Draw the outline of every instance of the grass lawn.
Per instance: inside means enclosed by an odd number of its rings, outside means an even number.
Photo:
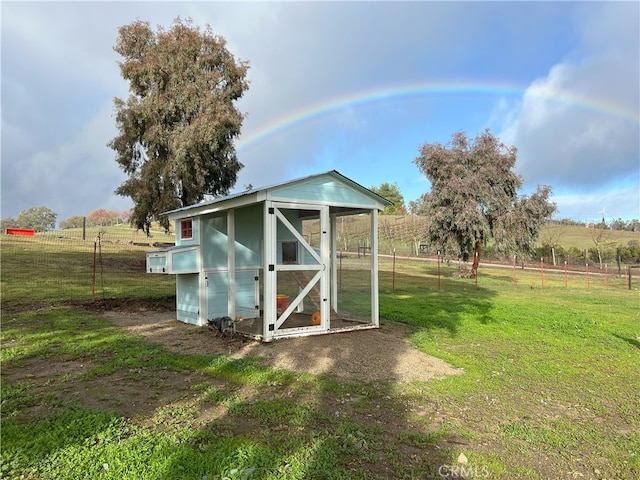
[[[509,271],[481,269],[479,283],[453,277],[453,269],[443,268],[440,290],[433,275],[434,264],[398,261],[394,284],[389,270],[381,272],[380,317],[409,324],[414,346],[464,369],[464,374],[424,383],[348,382],[334,378],[265,368],[256,360],[232,360],[224,356],[176,354],[116,328],[92,311],[59,303],[43,308],[45,294],[62,300],[65,286],[51,292],[32,291],[34,307],[2,312],[1,352],[2,370],[2,478],[206,479],[414,479],[439,478],[546,479],[628,479],[640,477],[640,302],[638,291],[625,289],[622,281],[607,287],[601,278],[587,289],[581,276],[565,287],[562,276],[549,276],[541,289],[539,272],[518,271],[518,288],[513,288]],[[3,302],[13,299],[3,293]]]
[[[640,476],[640,374],[637,367],[640,359],[640,298],[637,291],[566,288],[558,285],[545,288],[513,288],[491,280],[492,271],[485,270],[487,288],[445,289],[425,294],[423,287],[406,288],[399,292],[385,292],[380,314],[415,326],[416,331],[412,338],[417,347],[465,369],[465,375],[426,385],[418,390],[427,398],[437,398],[445,408],[448,417],[471,434],[481,446],[470,458],[481,465],[495,465],[497,470],[525,478],[634,478]],[[534,273],[521,274],[521,283],[539,283]]]
[[[2,253],[0,286],[3,309],[21,309],[48,305],[71,300],[84,300],[116,297],[141,298],[164,298],[175,294],[175,275],[150,275],[145,273],[145,252],[153,247],[140,247],[121,242],[103,242],[99,248],[94,244],[93,229],[87,232],[88,241],[82,241],[81,230],[73,232],[63,231],[68,235],[77,234],[81,236],[60,238],[50,235],[27,237],[0,235]],[[154,240],[139,236],[121,237],[148,242]],[[115,237],[118,227],[110,227],[108,234]]]

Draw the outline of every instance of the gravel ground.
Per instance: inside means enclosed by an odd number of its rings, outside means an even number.
[[[263,343],[236,336],[232,338],[223,338],[207,327],[198,327],[175,320],[175,312],[139,311],[112,311],[103,312],[103,316],[116,326],[143,336],[152,342],[160,344],[171,351],[193,354],[224,354],[234,358],[260,357],[263,364],[271,367],[316,374],[333,374],[340,378],[352,380],[362,380],[426,381],[463,372],[440,359],[424,354],[410,344],[407,338],[408,327],[394,322],[384,322],[380,329],[356,331],[279,340],[269,343]]]

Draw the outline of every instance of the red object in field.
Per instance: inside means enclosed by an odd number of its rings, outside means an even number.
[[[5,230],[5,234],[9,235],[30,236],[35,236],[35,230],[33,229],[17,228],[6,228]]]

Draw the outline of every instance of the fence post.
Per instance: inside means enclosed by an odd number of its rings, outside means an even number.
[[[440,251],[438,251],[437,264],[438,282],[438,290],[442,289],[441,288],[441,280],[440,261]]]
[[[632,282],[631,277],[632,279],[631,271],[631,267],[629,266],[627,267],[628,275],[628,289],[631,290],[632,288],[631,283],[632,285]]]
[[[395,291],[395,278],[396,258],[396,251],[394,247],[393,252],[393,258],[392,277],[392,291]]]
[[[588,262],[587,264],[586,262],[586,271],[587,287],[589,290],[590,286],[589,267],[589,266]]]
[[[93,270],[92,291],[92,302],[95,302],[95,296],[96,276],[96,260],[97,244],[97,240],[94,240],[94,244],[93,265]]]
[[[565,283],[565,287],[567,287],[567,261],[565,261],[564,264],[564,271]]]
[[[517,283],[516,266],[516,256],[514,253],[513,262],[513,284],[514,288],[517,287]]]
[[[542,256],[540,262],[541,280],[541,288],[544,289],[544,265],[543,258]]]
[[[342,265],[343,253],[341,250],[339,260],[339,283],[338,288],[339,292],[342,292]]]

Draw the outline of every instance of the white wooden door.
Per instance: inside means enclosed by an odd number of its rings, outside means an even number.
[[[276,240],[275,245],[275,262],[274,266],[277,298],[276,319],[272,333],[274,337],[283,336],[302,335],[330,329],[329,274],[329,237],[328,232],[329,224],[328,207],[315,205],[282,203],[273,203],[272,225]]]

